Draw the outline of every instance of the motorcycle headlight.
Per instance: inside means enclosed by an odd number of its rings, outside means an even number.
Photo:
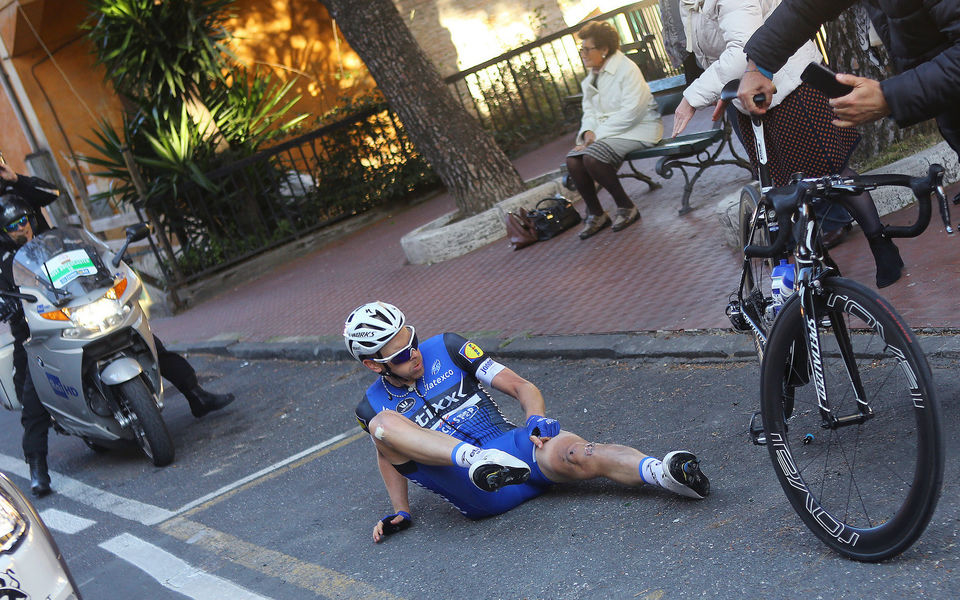
[[[69,321],[75,326],[61,332],[62,337],[71,338],[82,338],[94,336],[108,331],[119,325],[131,310],[130,305],[121,303],[120,300],[127,286],[127,279],[123,278],[116,282],[102,297],[95,301],[84,305],[47,312],[40,315],[43,319]]]
[[[28,526],[27,522],[4,494],[0,492],[0,553],[7,552],[14,548],[27,531]]]

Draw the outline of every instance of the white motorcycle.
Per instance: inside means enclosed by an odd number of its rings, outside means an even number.
[[[155,466],[164,466],[174,461],[174,445],[160,413],[163,407],[161,381],[153,335],[139,302],[142,286],[139,276],[121,260],[129,244],[147,237],[147,225],[139,224],[127,228],[125,245],[116,253],[91,234],[79,228],[59,228],[40,234],[16,251],[13,266],[14,282],[21,292],[0,292],[4,296],[20,299],[31,335],[24,343],[33,384],[41,402],[53,418],[55,430],[82,438],[89,447],[100,452],[123,440],[134,440]],[[21,408],[12,383],[13,343],[0,348],[0,401],[8,410]]]

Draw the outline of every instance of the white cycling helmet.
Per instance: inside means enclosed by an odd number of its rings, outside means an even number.
[[[365,304],[355,309],[346,320],[344,327],[343,335],[348,352],[357,360],[361,360],[365,357],[376,354],[385,345],[405,326],[405,316],[399,309],[390,304],[379,301]]]

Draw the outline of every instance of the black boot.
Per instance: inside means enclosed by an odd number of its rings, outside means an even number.
[[[198,386],[184,394],[190,406],[192,414],[197,418],[202,417],[208,413],[223,408],[233,402],[235,398],[233,394],[217,394],[211,393]]]
[[[900,256],[898,249],[891,239],[882,234],[868,240],[876,265],[876,284],[878,288],[883,288],[893,284],[900,278],[904,264]]]
[[[31,482],[31,490],[33,495],[37,497],[42,497],[51,493],[50,480],[47,464],[46,456],[40,455],[30,455],[25,458],[29,466]]]

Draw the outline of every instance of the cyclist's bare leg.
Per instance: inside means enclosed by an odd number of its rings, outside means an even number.
[[[368,423],[371,437],[379,452],[393,464],[400,464],[412,460],[425,465],[453,465],[451,454],[460,441],[444,433],[420,427],[395,411],[381,411]]]
[[[643,483],[639,470],[640,463],[647,455],[631,447],[615,444],[605,444],[588,442],[579,436],[562,430],[559,435],[546,441],[542,447],[536,450],[536,462],[545,476],[553,482],[564,482],[584,480],[600,477],[605,477],[622,484],[635,486]]]

